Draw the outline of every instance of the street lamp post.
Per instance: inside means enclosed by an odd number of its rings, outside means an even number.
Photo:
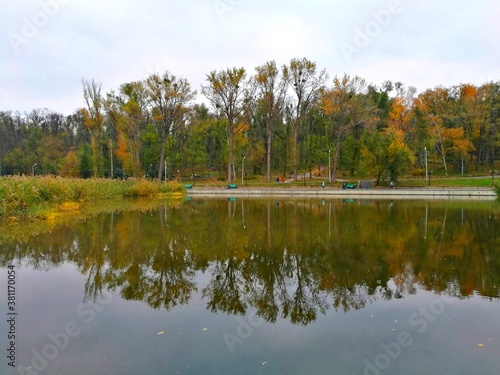
[[[329,166],[329,182],[331,185],[332,181],[331,166],[331,150],[328,150]]]
[[[490,171],[492,178],[492,186],[494,186],[494,181],[495,173],[498,171],[494,170],[490,170]]]
[[[428,170],[427,153],[427,149],[428,148],[424,147],[425,153],[425,177],[426,183],[429,187],[430,186],[430,182],[428,176]]]
[[[244,175],[245,159],[247,157],[243,156],[242,163],[242,186],[244,183]]]
[[[32,176],[36,175],[35,174],[35,168],[37,165],[37,163],[34,163],[32,166]]]

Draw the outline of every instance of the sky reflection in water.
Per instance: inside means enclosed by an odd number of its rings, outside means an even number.
[[[18,323],[18,365],[31,366],[34,356],[52,342],[48,335],[64,331],[66,323],[73,322],[80,332],[38,373],[57,374],[380,374],[496,374],[500,338],[499,315],[500,244],[498,203],[473,202],[305,201],[240,200],[233,201],[219,200],[193,200],[177,205],[161,206],[151,212],[125,212],[103,215],[34,237],[29,242],[2,244],[1,265],[23,264],[17,268],[18,290],[18,310],[23,314]],[[4,374],[17,374],[2,357],[0,364]],[[403,331],[409,346],[394,346]],[[6,294],[1,296],[4,309]],[[5,336],[0,341],[4,350]]]

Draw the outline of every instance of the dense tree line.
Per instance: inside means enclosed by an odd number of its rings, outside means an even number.
[[[254,73],[236,67],[208,73],[201,91],[208,104],[194,103],[197,93],[188,81],[169,72],[151,75],[142,81],[124,83],[115,91],[102,93],[100,82],[82,80],[84,106],[68,116],[46,109],[36,109],[23,114],[0,110],[0,175],[46,173],[87,178],[93,176],[148,176],[159,180],[181,176],[204,175],[217,171],[230,182],[236,178],[244,161],[248,173],[266,175],[268,182],[276,175],[292,175],[297,179],[299,171],[313,170],[336,179],[342,175],[364,175],[379,180],[389,178],[395,180],[404,173],[422,174],[426,156],[431,170],[447,175],[451,172],[474,172],[484,173],[493,168],[499,152],[500,82],[491,82],[478,86],[467,84],[429,89],[417,96],[414,88],[387,81],[379,87],[369,84],[361,77],[345,75],[329,78],[326,70],[319,70],[315,62],[302,57],[280,67],[273,60],[255,68]]]

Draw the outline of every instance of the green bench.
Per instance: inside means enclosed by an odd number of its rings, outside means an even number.
[[[192,185],[190,184],[186,184],[183,186],[187,189],[191,189],[192,187]]]
[[[355,189],[357,188],[357,184],[355,183],[347,183],[345,186],[346,189]]]
[[[228,189],[236,189],[237,187],[237,185],[235,184],[228,184]]]

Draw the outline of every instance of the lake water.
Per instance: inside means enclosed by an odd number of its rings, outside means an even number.
[[[104,214],[58,227],[44,233],[2,243],[0,254],[1,348],[0,374],[100,375],[105,374],[288,374],[410,374],[498,374],[500,362],[500,202],[320,200],[261,200],[235,199],[195,199],[160,205],[152,210]],[[16,368],[9,367],[9,348],[8,271],[15,271],[15,345]]]

